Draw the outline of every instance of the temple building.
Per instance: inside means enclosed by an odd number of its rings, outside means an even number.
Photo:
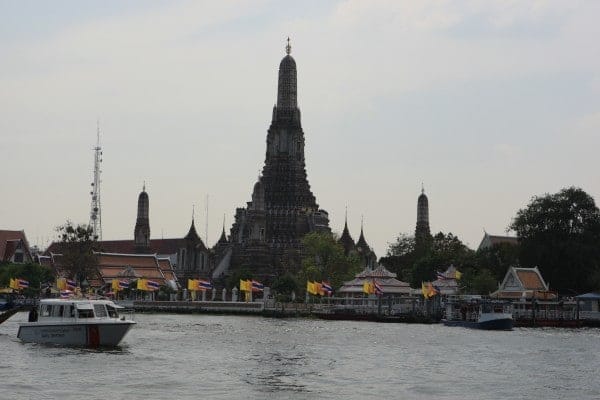
[[[24,231],[22,230],[0,230],[0,263],[25,263],[32,262],[34,258],[30,249],[29,244]]]
[[[145,254],[150,255],[157,259],[168,260],[177,277],[173,280],[186,283],[188,279],[207,278],[211,276],[212,266],[210,252],[197,233],[193,217],[187,234],[182,238],[151,239],[150,234],[149,203],[149,197],[144,186],[138,197],[137,210],[137,217],[132,240],[108,240],[100,241],[98,250],[104,255],[108,254],[117,255],[122,259],[135,259],[127,256]],[[49,257],[62,253],[61,242],[53,242],[44,253]],[[123,268],[128,267],[124,264]]]
[[[274,277],[286,271],[296,271],[300,268],[301,260],[300,256],[303,235],[317,231],[330,231],[328,213],[319,207],[309,185],[306,172],[304,151],[305,143],[304,133],[301,124],[301,116],[297,101],[297,76],[296,63],[291,54],[291,47],[288,40],[285,56],[279,66],[277,102],[272,111],[272,120],[267,134],[265,163],[262,172],[254,186],[251,199],[245,207],[236,209],[235,219],[230,232],[227,251],[221,247],[221,256],[217,258],[215,271],[213,277],[217,278],[236,268],[248,268],[256,278],[264,279],[267,283]]]
[[[377,282],[382,289],[385,295],[400,296],[407,296],[411,294],[411,289],[409,283],[398,280],[396,274],[389,271],[384,266],[378,266],[375,268],[366,268],[361,272],[355,275],[354,279],[350,281],[344,282],[343,286],[338,290],[339,295],[345,297],[356,297],[361,298],[365,296],[363,289],[365,283]]]

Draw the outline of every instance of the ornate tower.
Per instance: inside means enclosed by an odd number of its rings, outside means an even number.
[[[427,247],[431,242],[431,235],[430,231],[429,222],[428,199],[424,192],[424,188],[422,187],[421,195],[418,197],[417,212],[417,220],[415,234],[415,246],[417,251],[421,251]]]
[[[282,269],[297,268],[300,263],[299,254],[302,236],[313,231],[329,231],[328,212],[319,209],[308,182],[305,166],[304,148],[305,142],[297,100],[297,76],[296,63],[290,54],[291,48],[288,37],[286,53],[279,66],[277,102],[272,111],[272,120],[267,133],[267,144],[265,162],[262,173],[254,187],[252,201],[247,203],[247,208],[237,208],[234,224],[231,231],[230,240],[234,248],[233,264],[261,270],[258,274],[272,276],[278,274]]]
[[[137,218],[134,233],[134,241],[136,253],[150,253],[150,235],[149,212],[149,197],[145,190],[145,183],[143,189],[138,198],[138,203]]]

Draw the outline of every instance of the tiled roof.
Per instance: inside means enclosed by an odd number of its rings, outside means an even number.
[[[358,278],[358,277],[351,281],[345,282],[343,286],[338,291],[341,293],[363,293],[363,283],[375,281],[382,287],[384,293],[403,294],[409,294],[411,290],[409,284],[398,280],[394,278],[382,278],[378,279],[366,278]]]
[[[557,296],[554,292],[539,290],[541,291],[533,291],[529,290],[523,291],[503,291],[499,290],[490,294],[490,297],[494,298],[505,299],[529,299],[533,298],[534,294],[536,299],[543,300],[553,300],[557,298]]]
[[[174,272],[173,267],[169,258],[159,258],[158,261],[159,268],[160,268],[166,280],[175,281],[177,281],[177,279]]]
[[[384,266],[380,265],[374,269],[366,268],[355,276],[357,278],[396,278],[398,274],[388,271]]]
[[[527,290],[544,290],[546,289],[545,285],[542,280],[542,279],[537,270],[528,270],[524,269],[516,268],[516,273],[523,286]]]
[[[185,239],[168,238],[170,239],[150,239],[150,252],[162,255],[173,254],[177,253],[179,248],[185,247]],[[111,240],[99,242],[99,250],[108,253],[131,254],[135,254],[135,245],[134,240]],[[61,242],[53,242],[48,248],[44,254],[48,255],[51,253],[62,253]]]
[[[29,248],[29,244],[26,238],[25,234],[23,230],[18,231],[14,230],[0,230],[0,261],[4,261],[10,259],[15,249],[14,245],[14,241],[22,240],[25,246],[25,252],[30,256]],[[10,255],[7,254],[10,253]]]
[[[503,244],[518,245],[518,237],[508,236],[492,235],[485,233],[483,238],[479,245],[478,249],[493,247],[495,245]]]
[[[375,281],[381,285],[384,293],[406,294],[410,294],[410,285],[407,283],[396,279],[396,274],[389,271],[381,265],[372,270],[368,268],[357,274],[353,280],[345,282],[343,286],[339,289],[339,292],[344,293],[362,293],[364,283]]]
[[[159,265],[158,260],[154,254],[126,254],[104,253],[98,253],[98,270],[103,280],[108,283],[117,278],[128,278],[133,279],[142,277],[158,281],[162,285],[166,284],[166,279]]]

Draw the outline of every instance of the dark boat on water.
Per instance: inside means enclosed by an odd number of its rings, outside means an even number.
[[[511,306],[510,303],[486,300],[476,297],[472,297],[467,299],[449,299],[446,304],[445,311],[445,317],[441,322],[447,326],[457,326],[475,329],[492,330],[512,330],[514,324]]]

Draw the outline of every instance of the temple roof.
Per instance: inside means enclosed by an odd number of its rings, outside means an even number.
[[[223,244],[228,244],[227,236],[226,235],[224,225],[223,228],[222,233],[217,243],[222,245]]]
[[[361,229],[360,236],[357,242],[356,241],[356,245],[359,249],[360,250],[364,251],[370,249],[370,248],[365,239],[363,229],[361,225]]]
[[[493,246],[501,244],[518,245],[519,243],[517,237],[511,236],[491,235],[486,232],[478,248],[479,249],[489,248]]]
[[[346,220],[342,234],[339,239],[339,241],[344,247],[347,251],[355,247],[355,243],[349,232],[349,230],[347,224],[347,220]]]
[[[398,275],[388,270],[382,265],[378,265],[375,269],[366,268],[355,276],[355,278],[396,278]]]
[[[363,285],[367,282],[377,282],[382,288],[384,293],[403,294],[411,294],[410,284],[396,279],[396,274],[389,271],[381,265],[374,269],[367,268],[357,274],[353,280],[345,282],[339,290],[342,293],[363,293]]]
[[[490,296],[501,298],[529,298],[533,297],[540,298],[553,298],[557,296],[549,290],[549,285],[544,281],[538,268],[519,268],[511,267],[507,272],[498,290]]]
[[[0,261],[6,261],[10,260],[17,248],[19,242],[22,242],[24,247],[24,252],[27,256],[27,257],[31,258],[28,241],[23,230],[18,231],[16,230],[0,230]]]
[[[184,238],[189,240],[198,241],[202,241],[197,233],[194,222],[194,219],[192,219],[191,225],[189,230],[185,237]]]

